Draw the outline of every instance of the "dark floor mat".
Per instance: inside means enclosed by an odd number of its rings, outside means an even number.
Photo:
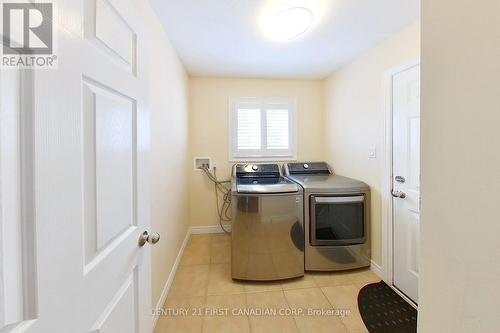
[[[367,285],[362,288],[358,295],[358,306],[364,323],[370,333],[413,333],[417,332],[417,311],[385,283],[382,280],[381,282]]]

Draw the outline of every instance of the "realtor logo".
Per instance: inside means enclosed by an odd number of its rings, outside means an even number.
[[[34,3],[26,2],[10,2],[2,4],[2,34],[3,38],[2,57],[1,67],[32,68],[54,68],[54,63],[58,57],[54,55],[53,9],[53,3]]]

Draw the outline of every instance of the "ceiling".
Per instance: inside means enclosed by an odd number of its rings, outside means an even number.
[[[420,0],[174,0],[150,0],[162,23],[174,47],[190,75],[197,76],[216,76],[278,78],[302,78],[317,79],[326,77],[343,64],[347,63],[364,51],[388,38],[416,19],[419,15]],[[303,35],[293,40],[285,42],[271,41],[263,32],[260,25],[262,18],[284,2],[292,1],[314,6],[314,14],[315,20],[312,27]]]

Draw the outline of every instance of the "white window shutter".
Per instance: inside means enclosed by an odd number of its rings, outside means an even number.
[[[231,115],[230,146],[230,160],[236,161],[247,160],[251,161],[262,160],[286,160],[295,159],[296,146],[295,129],[295,102],[292,100],[247,98],[232,99]]]
[[[289,144],[290,135],[289,130],[289,116],[290,110],[286,109],[270,109],[266,111],[266,116],[267,144],[265,148],[275,150],[289,150],[290,147]]]
[[[237,150],[250,150],[261,149],[261,109],[237,109]]]

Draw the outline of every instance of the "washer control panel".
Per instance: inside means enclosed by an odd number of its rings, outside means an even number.
[[[237,164],[236,167],[236,176],[241,178],[242,177],[280,177],[280,169],[278,164]]]

